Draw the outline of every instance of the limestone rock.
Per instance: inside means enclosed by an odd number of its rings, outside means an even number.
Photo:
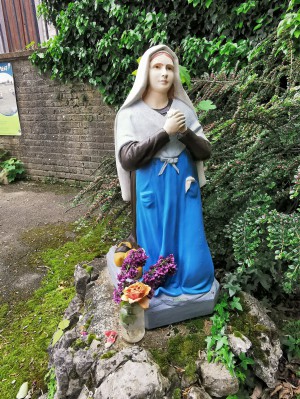
[[[75,366],[76,372],[80,378],[84,378],[90,369],[93,364],[94,361],[91,352],[88,350],[81,349],[76,352],[74,356],[73,361]]]
[[[86,293],[86,289],[87,285],[90,280],[90,276],[84,268],[83,268],[80,264],[75,266],[75,270],[74,275],[76,292],[83,301],[84,299]]]
[[[78,399],[93,399],[93,393],[90,391],[89,390],[86,386],[84,386],[79,396],[78,395]]]
[[[106,265],[105,259],[101,258],[95,258],[92,262],[88,263],[93,267],[91,274],[91,281],[93,281],[97,280],[102,270]]]
[[[250,340],[246,337],[243,335],[240,337],[236,336],[233,334],[229,334],[228,337],[228,342],[231,349],[234,354],[238,356],[239,355],[242,353],[245,353],[251,348],[252,344]]]
[[[71,330],[65,332],[61,338],[55,346],[54,350],[61,349],[66,349],[70,348],[72,344],[78,337],[78,333],[76,329],[75,328]]]
[[[167,379],[169,380],[170,384],[170,390],[171,392],[174,391],[175,388],[180,387],[181,383],[179,376],[174,367],[170,366],[167,373]]]
[[[202,388],[204,387],[193,386],[188,392],[186,399],[212,399],[210,395]]]
[[[231,395],[235,394],[239,389],[239,383],[236,377],[231,375],[225,366],[219,363],[209,363],[203,356],[197,363],[201,376],[202,385],[207,393],[212,396],[219,397]]]
[[[87,311],[84,317],[91,319],[89,330],[100,337],[104,335],[105,331],[110,330],[116,330],[119,322],[119,306],[112,301],[113,289],[112,285],[108,284],[109,278],[107,268],[103,268],[100,273],[99,277],[94,286],[87,290],[85,298],[85,304]]]
[[[267,311],[261,303],[249,294],[243,292],[243,298],[246,304],[249,308],[249,314],[256,317],[258,319],[258,323],[265,328],[265,331],[261,331],[258,339],[261,351],[265,354],[263,358],[260,358],[256,356],[254,351],[249,355],[254,359],[255,363],[253,367],[255,374],[266,383],[269,388],[274,388],[276,384],[276,374],[278,369],[279,361],[282,355],[282,352],[278,335],[275,323],[270,318],[267,314]]]
[[[83,305],[83,302],[80,296],[78,295],[76,295],[71,301],[69,305],[64,314],[64,319],[68,319],[70,321],[70,325],[69,328],[72,328],[78,321],[81,314],[81,310]]]
[[[96,379],[99,385],[94,394],[94,399],[128,399],[129,397],[132,399],[159,399],[163,398],[170,385],[167,379],[161,375],[159,368],[152,360],[146,351],[136,346],[131,348],[126,348],[118,353],[110,359],[99,360],[97,365],[96,374]]]
[[[101,348],[102,342],[97,339],[93,339],[92,344],[91,342],[90,348],[93,353],[98,352]]]
[[[245,302],[249,308],[249,312],[252,316],[256,316],[258,318],[258,322],[271,330],[275,330],[276,332],[276,326],[275,324],[270,318],[267,314],[266,308],[255,298],[249,294],[243,291],[242,295]]]
[[[77,399],[82,389],[82,385],[78,379],[70,379],[68,389],[66,393],[66,397],[69,399]]]
[[[196,384],[198,380],[198,375],[188,376],[184,373],[182,374],[181,383],[181,388],[184,389],[192,385]]]
[[[73,360],[72,356],[68,350],[64,349],[59,349],[54,352],[53,356],[53,360],[55,368],[55,372],[57,383],[57,391],[54,399],[61,399],[66,397],[66,392],[68,391],[69,383],[69,375],[71,374],[73,367]]]

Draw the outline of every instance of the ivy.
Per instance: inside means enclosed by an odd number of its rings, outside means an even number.
[[[283,32],[288,32],[292,39],[293,38],[298,39],[300,35],[300,18],[299,1],[295,0],[291,0],[288,7],[287,11],[288,11],[283,17],[281,22],[280,22],[278,26],[277,31],[278,36],[282,35]]]
[[[78,0],[70,1],[44,0],[39,9],[39,13],[54,24],[58,32],[57,36],[44,43],[45,50],[34,52],[30,59],[43,72],[49,72],[51,78],[66,81],[73,79],[85,81],[99,88],[106,102],[118,107],[125,99],[133,83],[132,73],[136,68],[136,61],[148,47],[160,43],[165,43],[177,51],[183,66],[189,70],[192,77],[199,76],[207,71],[217,71],[222,68],[229,72],[247,65],[249,52],[271,31],[276,29],[281,20],[280,32],[289,32],[295,39],[298,34],[298,6],[295,2],[282,1],[279,6],[275,1],[263,0],[259,2],[250,0],[241,4],[238,0],[229,3],[224,0],[218,2],[211,0],[180,0],[164,3],[142,0],[125,1],[111,0]],[[184,83],[188,89],[190,82],[183,78]],[[282,48],[287,48],[287,42],[282,40]],[[291,22],[289,14],[294,14]]]
[[[240,298],[236,296],[230,298],[225,293],[220,299],[214,310],[214,314],[211,318],[212,324],[210,335],[206,338],[207,346],[207,357],[208,361],[220,362],[225,365],[229,372],[243,382],[245,381],[246,377],[245,371],[247,370],[248,366],[254,364],[253,359],[247,357],[245,353],[241,353],[238,357],[234,355],[229,345],[227,336],[228,332],[227,329],[230,318],[230,313],[243,310],[240,302]]]

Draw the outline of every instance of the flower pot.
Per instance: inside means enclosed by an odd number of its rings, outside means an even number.
[[[144,336],[145,332],[144,309],[137,303],[130,304],[123,302],[120,309],[120,329],[121,335],[124,340],[129,343],[135,343],[140,341]]]

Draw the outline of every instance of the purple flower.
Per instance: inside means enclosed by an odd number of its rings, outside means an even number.
[[[130,251],[123,262],[120,272],[117,277],[118,281],[118,285],[113,294],[113,300],[117,303],[121,303],[121,296],[124,289],[132,284],[138,273],[137,268],[144,266],[148,257],[143,248],[138,248],[140,249]],[[147,297],[152,298],[156,289],[164,284],[166,277],[175,273],[177,267],[174,260],[174,255],[172,253],[167,257],[160,256],[156,264],[152,265],[149,269],[143,276],[142,282],[150,286],[151,290]]]
[[[136,250],[130,250],[123,262],[120,272],[117,277],[119,283],[113,294],[113,300],[117,303],[121,303],[121,296],[124,289],[125,288],[132,284],[133,281],[136,277],[138,273],[138,267],[143,267],[145,264],[148,257],[147,256],[143,248],[139,248]]]
[[[170,254],[168,257],[164,258],[160,256],[157,263],[151,266],[148,271],[143,276],[143,283],[149,285],[152,289],[149,295],[150,299],[154,294],[154,291],[159,287],[163,285],[167,276],[172,275],[176,272],[176,265],[174,259],[174,255]]]

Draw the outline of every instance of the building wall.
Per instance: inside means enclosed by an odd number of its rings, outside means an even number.
[[[113,109],[103,103],[100,93],[94,88],[87,84],[78,83],[74,84],[63,84],[58,81],[50,80],[48,76],[39,74],[37,69],[28,61],[28,55],[32,53],[28,51],[0,55],[0,62],[11,62],[13,67],[16,94],[22,135],[18,136],[4,136],[0,134],[0,148],[10,151],[11,155],[20,159],[24,164],[28,175],[33,179],[39,179],[52,178],[56,180],[87,181],[92,180],[91,174],[96,170],[102,157],[114,153],[113,132],[115,113]]]

